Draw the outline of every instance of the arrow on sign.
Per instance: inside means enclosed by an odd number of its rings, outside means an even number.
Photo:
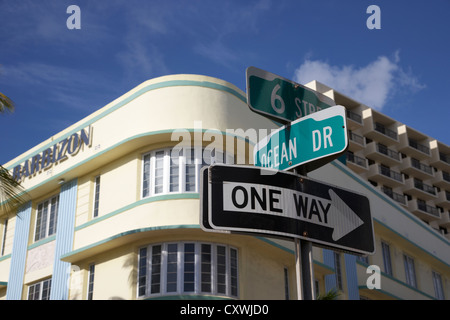
[[[323,226],[333,228],[332,238],[335,242],[348,234],[363,224],[363,222],[349,206],[331,189],[327,190],[331,200],[289,189],[266,185],[258,185],[246,183],[237,183],[224,181],[223,189],[224,211],[237,212],[251,212],[261,214],[277,215],[293,219],[300,220]]]
[[[348,207],[346,203],[332,190],[330,188],[329,193],[331,199],[332,209],[334,209],[330,217],[331,222],[330,223],[333,228],[333,232],[332,236],[333,240],[337,241],[338,240],[358,227],[364,223],[355,213],[352,209]]]

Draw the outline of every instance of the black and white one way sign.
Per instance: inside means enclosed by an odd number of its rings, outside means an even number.
[[[320,245],[352,252],[359,254],[371,254],[374,250],[373,228],[369,202],[365,196],[288,172],[275,171],[270,174],[261,174],[264,169],[246,166],[213,165],[203,171],[201,223],[204,229],[228,231],[306,239]]]

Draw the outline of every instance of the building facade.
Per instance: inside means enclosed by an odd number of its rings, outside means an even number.
[[[294,248],[292,241],[258,236],[203,231],[200,226],[199,175],[201,168],[212,163],[251,164],[253,145],[278,124],[248,110],[244,92],[227,82],[211,77],[192,75],[174,75],[149,80],[90,115],[4,165],[27,190],[31,200],[17,211],[0,216],[0,299],[128,299],[297,299]],[[308,86],[331,97],[346,107],[350,141],[346,159],[336,160],[307,174],[312,178],[362,193],[369,197],[374,224],[376,251],[374,255],[364,257],[317,247],[312,248],[316,297],[336,287],[340,299],[447,299],[450,295],[450,257],[448,232],[450,152],[449,147],[393,120],[317,82]],[[389,141],[392,131],[397,132],[396,140]]]

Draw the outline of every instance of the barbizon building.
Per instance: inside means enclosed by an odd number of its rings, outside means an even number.
[[[253,147],[263,132],[278,128],[277,124],[251,111],[247,105],[245,93],[230,83],[215,78],[193,75],[174,75],[147,81],[90,115],[4,165],[27,190],[30,200],[16,212],[8,212],[0,216],[0,299],[174,299],[181,298],[204,299],[297,299],[293,241],[253,235],[206,232],[200,226],[199,174],[202,167],[215,163],[251,164]],[[317,82],[312,82],[307,86],[328,96],[347,109],[349,147],[345,156],[307,174],[311,178],[364,194],[370,201],[376,252],[368,256],[358,256],[325,248],[313,247],[313,267],[316,296],[335,288],[340,292],[338,299],[448,299],[450,295],[449,213],[450,205],[450,147]],[[373,274],[371,265],[379,267],[380,273]],[[184,148],[175,147],[184,142]]]

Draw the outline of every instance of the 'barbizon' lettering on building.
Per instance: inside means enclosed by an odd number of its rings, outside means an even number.
[[[55,164],[63,161],[67,159],[69,155],[74,157],[85,144],[89,148],[92,143],[92,128],[90,126],[79,131],[56,143],[50,147],[26,160],[23,164],[14,167],[13,172],[13,177],[16,181],[20,181],[26,177],[31,177],[35,174],[50,168]]]

